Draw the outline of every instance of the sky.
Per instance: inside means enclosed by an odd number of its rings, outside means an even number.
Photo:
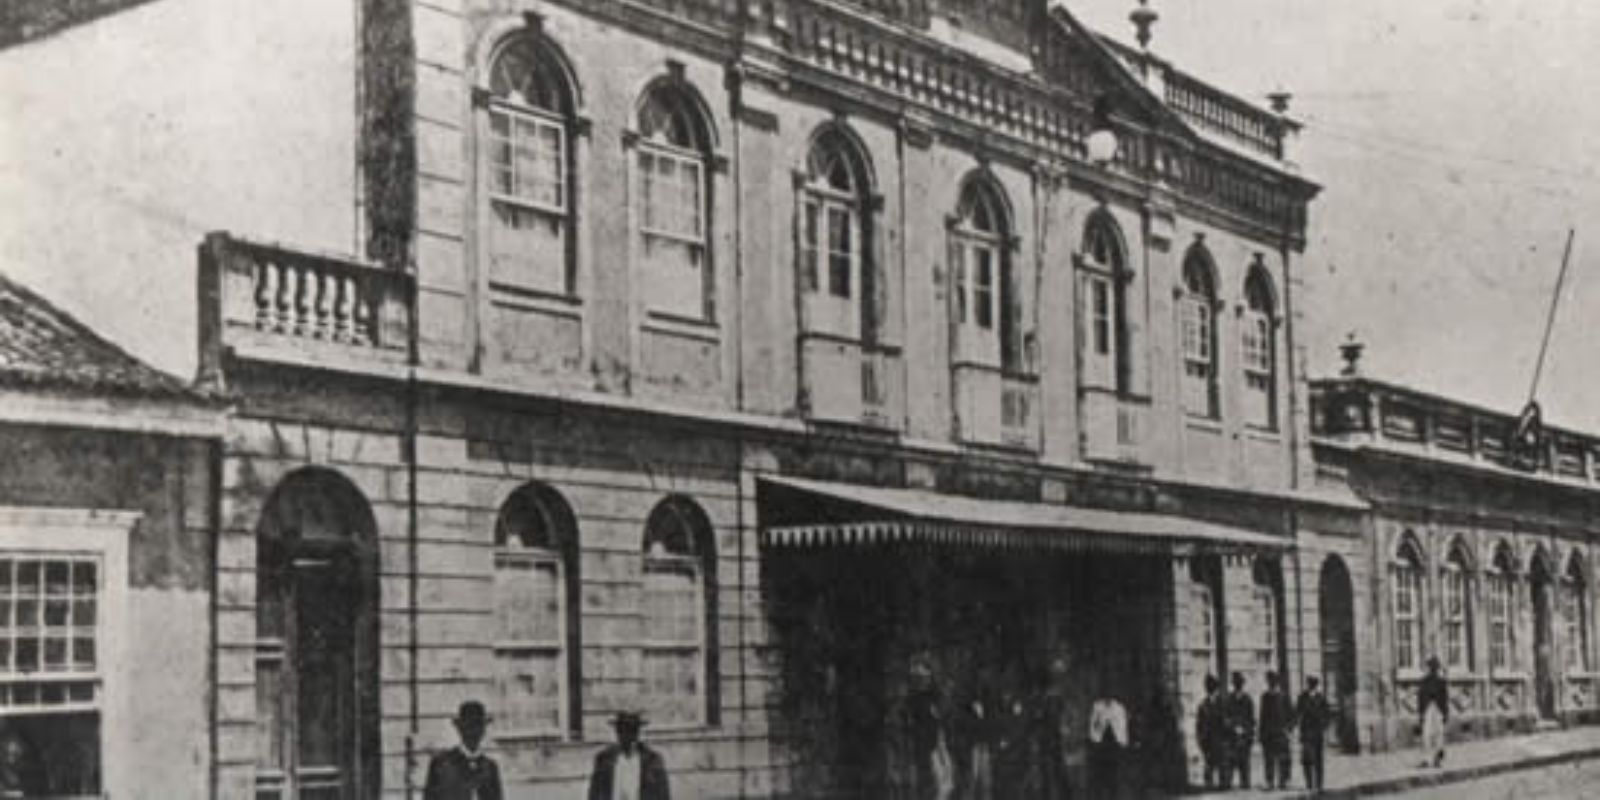
[[[1305,124],[1293,156],[1303,174],[1325,188],[1312,205],[1309,244],[1298,265],[1309,289],[1301,297],[1311,376],[1332,375],[1340,365],[1336,347],[1351,330],[1367,345],[1362,369],[1370,375],[1514,412],[1526,401],[1568,230],[1577,233],[1538,394],[1547,422],[1600,433],[1600,343],[1586,324],[1600,308],[1600,214],[1600,84],[1600,3],[1578,0],[1149,0],[1160,15],[1150,48],[1180,68],[1250,100],[1282,87],[1293,94],[1291,113]],[[1137,0],[1069,0],[1066,6],[1090,26],[1132,43],[1128,14]]]

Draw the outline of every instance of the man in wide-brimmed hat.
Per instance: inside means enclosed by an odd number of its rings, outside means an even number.
[[[469,700],[460,704],[456,715],[452,721],[461,740],[458,747],[436,754],[430,761],[424,792],[424,800],[501,800],[503,794],[497,764],[482,752],[481,748],[490,718],[482,702]]]
[[[596,757],[588,794],[589,800],[670,800],[668,775],[662,756],[639,740],[646,721],[640,713],[624,710],[613,717],[611,724],[616,733],[617,743],[602,750]]]

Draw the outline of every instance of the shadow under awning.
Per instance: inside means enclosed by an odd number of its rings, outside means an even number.
[[[916,544],[1005,549],[1025,549],[1174,554],[1276,551],[1290,547],[1292,540],[1266,533],[1187,517],[1145,512],[1116,511],[1048,503],[985,499],[914,489],[888,488],[768,475],[759,480],[785,498],[791,512],[761,530],[762,545],[775,548],[806,548],[898,544]],[[817,521],[792,521],[797,504],[816,510]]]

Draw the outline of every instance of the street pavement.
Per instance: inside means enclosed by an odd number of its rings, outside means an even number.
[[[1408,793],[1406,797],[1424,800],[1571,800],[1600,797],[1600,758],[1559,764],[1536,769],[1505,773],[1473,781],[1418,790]]]
[[[1436,769],[1421,767],[1422,753],[1417,749],[1347,756],[1328,753],[1326,763],[1325,791],[1317,797],[1332,798],[1392,794],[1413,797],[1424,791],[1440,792],[1433,796],[1455,800],[1480,797],[1600,798],[1600,727],[1582,727],[1451,745],[1443,768]],[[1205,798],[1297,798],[1310,796],[1304,790],[1296,752],[1291,790],[1269,792],[1260,790],[1259,747],[1253,775],[1257,786],[1247,792],[1237,790],[1196,795]],[[1515,794],[1524,789],[1546,794]],[[1480,787],[1489,794],[1470,793]],[[1511,794],[1493,794],[1502,788]],[[1583,789],[1592,782],[1595,788]]]

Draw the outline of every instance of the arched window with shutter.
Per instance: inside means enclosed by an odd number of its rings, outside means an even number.
[[[1183,264],[1183,282],[1179,297],[1179,331],[1183,364],[1182,399],[1184,410],[1192,415],[1214,419],[1220,417],[1220,401],[1217,383],[1217,329],[1215,313],[1217,302],[1215,270],[1211,257],[1203,245],[1198,242],[1189,249]]]
[[[643,569],[643,705],[653,725],[660,727],[694,727],[719,723],[718,692],[717,583],[713,528],[702,509],[691,499],[676,494],[661,501],[648,517],[644,538]]]
[[[697,321],[709,321],[713,318],[715,285],[709,244],[712,229],[711,176],[713,133],[702,100],[683,80],[663,78],[647,89],[639,105],[636,153],[636,203],[635,212],[643,294],[648,312]]]
[[[581,650],[577,534],[574,514],[559,493],[544,484],[530,483],[514,491],[502,505],[496,522],[494,588],[496,688],[498,697],[497,736],[503,739],[576,737],[581,731]]]
[[[568,297],[576,292],[574,187],[575,181],[572,141],[576,128],[575,94],[565,62],[551,41],[532,33],[518,33],[499,46],[491,60],[488,75],[487,124],[483,153],[488,211],[486,248],[490,283],[498,289]]]

